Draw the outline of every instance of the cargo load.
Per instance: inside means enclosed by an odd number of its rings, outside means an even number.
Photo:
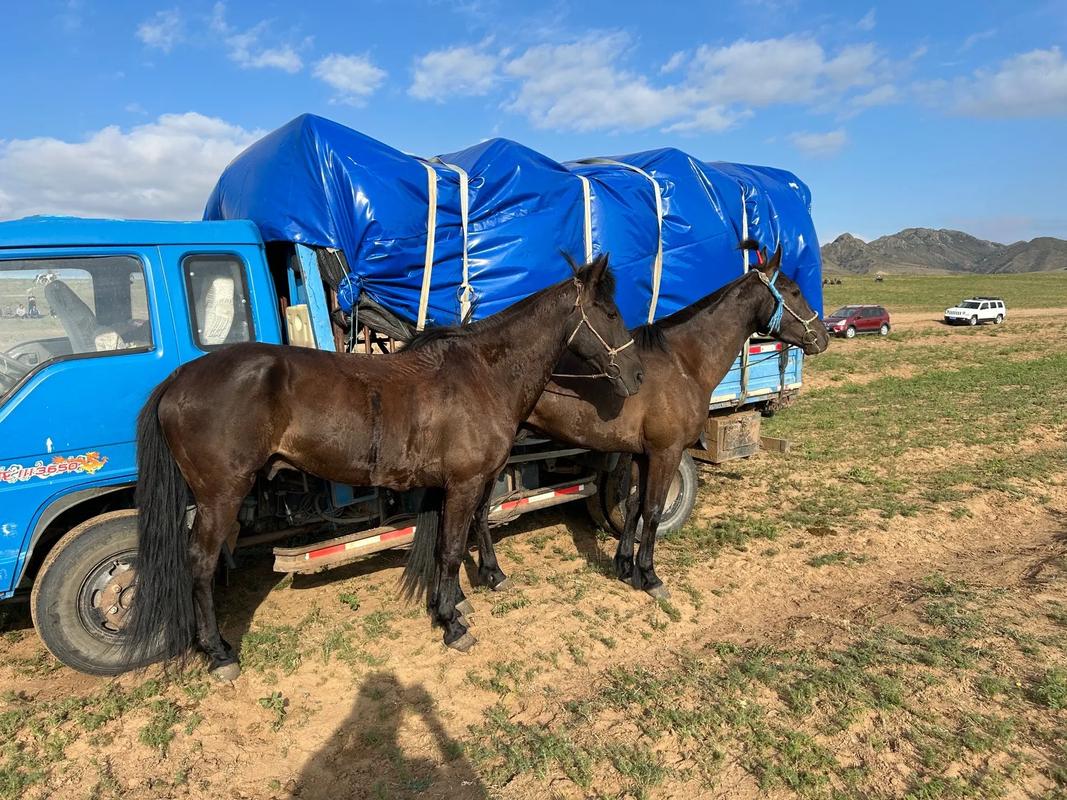
[[[783,272],[797,282],[811,306],[822,313],[821,262],[806,185],[790,172],[772,168],[701,160],[674,148],[560,163],[518,143],[499,138],[431,159],[408,155],[338,123],[304,114],[246,148],[223,172],[206,206],[204,219],[252,219],[267,242],[287,242],[317,248],[325,276],[345,311],[368,304],[417,329],[489,316],[570,274],[561,250],[582,261],[606,251],[617,276],[617,303],[631,327],[667,316],[742,275],[752,255],[737,246],[747,235],[769,248],[783,247]]]

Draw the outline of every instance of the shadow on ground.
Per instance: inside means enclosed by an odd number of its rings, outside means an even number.
[[[365,798],[455,798],[459,800],[478,800],[489,796],[459,742],[449,736],[437,714],[433,698],[421,685],[403,686],[392,671],[378,671],[369,675],[362,685],[350,714],[321,750],[312,757],[290,788],[290,796],[302,800],[361,800]]]

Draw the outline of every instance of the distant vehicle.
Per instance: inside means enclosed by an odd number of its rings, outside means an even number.
[[[824,322],[828,330],[835,335],[850,339],[855,337],[858,333],[877,333],[883,336],[888,336],[890,329],[890,317],[888,312],[884,307],[875,305],[850,305],[840,308],[825,318]]]
[[[1002,298],[981,296],[963,300],[957,305],[947,309],[944,313],[944,321],[948,324],[967,324],[973,326],[986,322],[992,322],[999,325],[1004,322],[1006,315],[1006,307]]]

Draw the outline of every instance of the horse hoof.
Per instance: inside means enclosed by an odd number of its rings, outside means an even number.
[[[467,632],[453,642],[448,644],[449,647],[463,653],[468,652],[477,642],[476,638],[471,633]]]
[[[474,612],[474,608],[470,601],[466,598],[455,605],[456,609],[461,615],[466,616],[472,615]]]
[[[644,590],[648,595],[657,600],[669,600],[670,594],[665,585],[662,583],[654,587]]]
[[[505,578],[494,586],[492,588],[494,592],[501,592],[508,591],[511,587],[511,583],[509,578]]]
[[[210,671],[211,676],[218,681],[222,683],[227,683],[235,681],[240,675],[241,671],[239,664],[235,661],[215,668]]]

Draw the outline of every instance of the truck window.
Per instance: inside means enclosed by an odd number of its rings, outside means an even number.
[[[232,343],[251,341],[254,337],[243,261],[233,255],[187,255],[182,261],[194,338],[200,349],[211,350]]]
[[[29,373],[54,360],[78,356],[101,355],[150,349],[152,342],[144,275],[140,260],[131,256],[102,256],[97,257],[0,260],[0,397],[7,394]]]

